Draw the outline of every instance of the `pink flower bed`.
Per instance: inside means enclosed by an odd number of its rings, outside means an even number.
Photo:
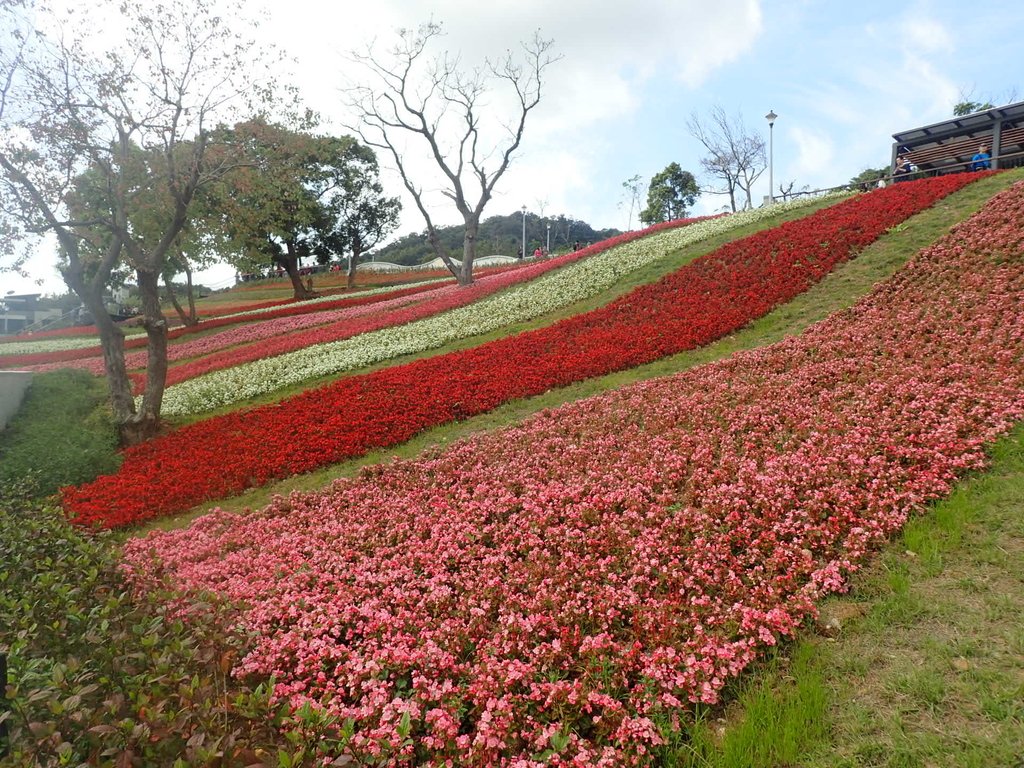
[[[715,702],[725,682],[812,613],[820,595],[839,589],[867,554],[925,503],[947,493],[959,474],[985,464],[984,446],[1024,415],[1024,184],[1005,192],[857,304],[783,343],[542,413],[523,424],[411,460],[381,465],[319,493],[292,495],[250,515],[210,514],[183,531],[153,534],[125,545],[125,571],[139,590],[166,582],[193,596],[208,589],[239,605],[239,620],[258,640],[235,674],[277,677],[277,696],[316,702],[356,724],[350,752],[375,764],[548,765],[554,751],[561,766],[614,766],[647,763],[691,702]]]

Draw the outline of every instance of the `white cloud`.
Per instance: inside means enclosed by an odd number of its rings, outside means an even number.
[[[790,181],[799,180],[799,186],[808,185],[814,188],[821,188],[836,183],[834,170],[837,153],[834,142],[828,133],[816,131],[803,127],[794,127],[784,131],[783,151],[795,149],[796,159],[785,163],[786,172],[784,177],[775,174],[775,188],[777,193],[779,184],[788,185]]]
[[[439,48],[458,53],[465,68],[516,50],[539,29],[541,36],[554,39],[554,52],[563,58],[549,69],[542,102],[528,120],[526,138],[487,213],[501,213],[501,205],[516,207],[537,198],[537,186],[543,187],[555,211],[564,211],[587,197],[608,158],[609,137],[645,107],[642,101],[647,83],[660,79],[672,87],[696,87],[721,66],[739,56],[760,34],[762,19],[759,0],[722,0],[711,14],[700,0],[638,0],[632,4],[594,3],[589,0],[494,0],[485,4],[461,0],[382,0],[357,8],[339,5],[334,11],[314,0],[293,0],[287,4],[269,3],[274,38],[298,57],[299,84],[309,104],[337,124],[345,122],[339,89],[351,67],[342,54],[376,41],[379,52],[387,49],[398,27],[414,28],[431,19],[442,23],[446,32]],[[414,143],[409,146],[409,159],[427,190],[434,189],[432,211],[444,223],[453,223],[459,218],[439,196],[442,181]],[[405,230],[424,227],[409,199],[402,219]],[[579,210],[579,215],[593,217],[595,210]],[[391,183],[392,193],[397,193],[401,186]],[[317,24],[307,21],[315,13]]]
[[[908,49],[934,54],[939,53],[951,53],[954,49],[953,37],[942,23],[934,19],[915,17],[906,18],[901,26],[905,33],[904,41]]]

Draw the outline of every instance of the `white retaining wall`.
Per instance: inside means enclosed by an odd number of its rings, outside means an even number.
[[[27,390],[31,382],[33,374],[28,371],[0,371],[0,430],[4,429],[20,408]]]

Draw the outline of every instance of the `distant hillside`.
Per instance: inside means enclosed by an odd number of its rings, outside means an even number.
[[[542,217],[528,213],[526,217],[527,254],[532,253],[538,246],[543,247],[547,245],[547,225],[551,225],[550,244],[552,252],[568,249],[577,239],[583,246],[621,233],[615,229],[594,230],[588,223],[561,215],[553,217]],[[495,216],[485,219],[480,226],[477,255],[484,256],[497,254],[515,256],[523,238],[523,216],[519,211],[505,216]],[[374,259],[408,265],[419,264],[433,259],[435,255],[428,246],[425,231],[409,234],[374,253]],[[440,237],[455,258],[461,258],[464,230],[460,224],[438,228]]]

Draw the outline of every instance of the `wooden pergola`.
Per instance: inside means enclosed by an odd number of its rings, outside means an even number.
[[[1024,165],[1024,102],[1018,102],[957,117],[938,123],[893,134],[891,168],[898,154],[909,154],[911,161],[923,173],[946,173],[967,170],[970,166],[971,158],[984,143],[992,157],[992,168],[1006,168]]]

